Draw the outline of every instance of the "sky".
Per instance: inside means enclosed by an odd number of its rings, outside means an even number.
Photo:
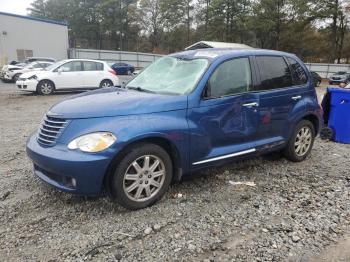
[[[22,15],[27,15],[27,11],[26,8],[30,7],[30,4],[35,0],[0,0],[0,11],[4,12],[17,14]]]

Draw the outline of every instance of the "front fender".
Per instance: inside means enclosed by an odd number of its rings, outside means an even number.
[[[173,111],[147,114],[113,117],[94,118],[84,119],[77,119],[71,120],[69,124],[64,131],[58,141],[60,143],[68,145],[70,141],[82,135],[94,132],[103,131],[112,132],[117,138],[117,140],[110,148],[98,154],[105,154],[109,155],[111,160],[120,152],[129,145],[135,142],[149,138],[161,138],[165,139],[175,146],[181,156],[181,167],[184,172],[188,170],[189,148],[189,143],[188,124],[186,118],[186,109]]]

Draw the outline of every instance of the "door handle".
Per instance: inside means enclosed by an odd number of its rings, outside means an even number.
[[[299,100],[303,97],[299,95],[300,96],[295,96],[291,98],[294,100]]]
[[[253,107],[257,107],[260,105],[258,103],[254,102],[250,103],[243,104],[244,107],[248,107],[249,108]]]

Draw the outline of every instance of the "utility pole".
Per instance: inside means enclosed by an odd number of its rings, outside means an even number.
[[[123,39],[122,40],[123,36],[123,27],[122,20],[123,22],[122,13],[123,15],[122,8],[122,0],[118,1],[120,2],[120,51],[122,51]]]

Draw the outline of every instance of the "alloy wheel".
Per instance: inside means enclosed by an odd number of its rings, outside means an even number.
[[[296,137],[294,145],[296,155],[300,157],[304,156],[308,151],[312,143],[312,132],[310,128],[306,126],[303,126],[299,131]]]
[[[111,83],[108,81],[104,81],[106,82],[103,82],[101,86],[102,88],[106,88],[111,87]]]
[[[159,157],[152,155],[145,155],[138,158],[131,163],[127,169],[124,175],[123,183],[123,187],[124,191],[128,198],[134,201],[141,202],[147,201],[155,196],[160,190],[164,184],[166,172],[164,163]]]
[[[52,91],[52,85],[46,82],[44,83],[42,83],[40,87],[41,88],[41,92],[46,95],[51,93]]]

